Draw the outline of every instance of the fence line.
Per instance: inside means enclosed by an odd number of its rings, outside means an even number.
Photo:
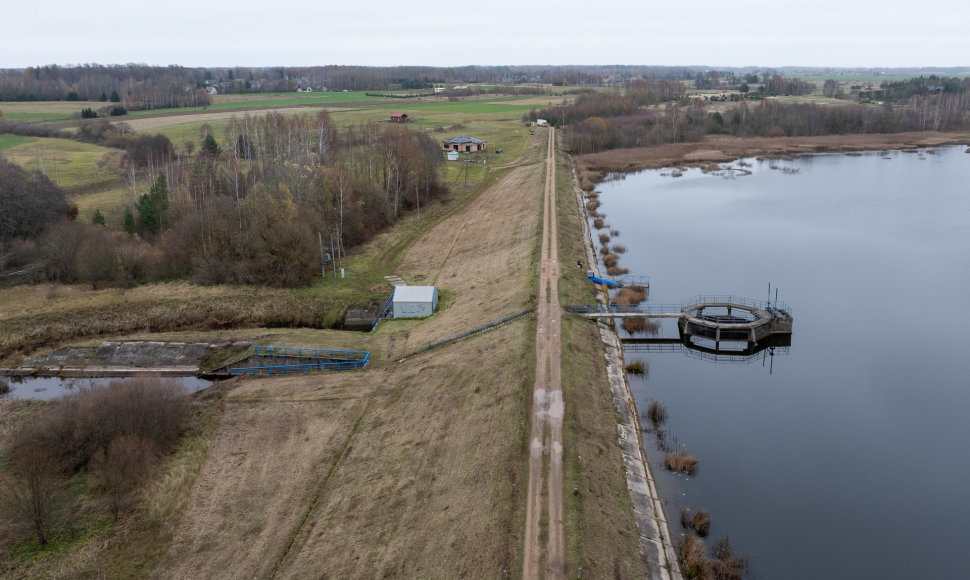
[[[425,352],[445,345],[450,344],[507,323],[524,316],[528,314],[529,310],[523,310],[505,317],[474,328],[468,331],[458,334],[430,343],[424,345],[418,352]]]

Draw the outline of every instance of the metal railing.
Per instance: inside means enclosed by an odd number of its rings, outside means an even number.
[[[418,352],[423,352],[458,341],[471,336],[491,329],[526,315],[530,312],[527,310],[522,310],[506,317],[481,325],[463,333],[458,334],[430,343],[424,345]]]
[[[317,349],[297,347],[255,346],[249,347],[253,352],[253,356],[274,356],[325,359],[332,361],[352,361],[369,360],[369,352],[365,351],[351,351],[324,349]]]
[[[369,351],[349,351],[295,347],[251,346],[252,355],[244,360],[249,360],[255,357],[265,357],[282,358],[291,357],[295,359],[312,359],[312,362],[299,362],[292,364],[283,364],[240,366],[231,367],[226,370],[235,376],[252,376],[270,374],[289,374],[328,370],[341,371],[364,368],[369,363],[370,355]]]
[[[656,314],[663,313],[679,313],[682,309],[682,305],[666,304],[650,304],[630,305],[614,304],[608,305],[597,304],[593,305],[579,305],[567,306],[566,309],[570,312],[578,314],[599,314],[632,313]]]
[[[638,313],[649,314],[676,313],[695,306],[706,304],[715,304],[729,306],[741,306],[761,310],[766,310],[774,314],[776,310],[783,310],[789,315],[793,312],[788,304],[781,302],[775,302],[759,301],[731,295],[701,295],[686,300],[680,304],[654,304],[642,303],[638,305],[621,305],[615,304],[607,305],[599,304],[566,306],[567,311],[578,314],[601,314],[624,313],[629,314]]]
[[[791,309],[789,305],[783,302],[778,302],[760,301],[732,295],[699,295],[686,300],[681,304],[685,308],[702,304],[722,304],[744,306],[761,310],[781,309],[791,314]]]
[[[237,367],[229,368],[228,371],[234,376],[249,376],[283,374],[296,374],[310,372],[329,370],[334,371],[343,371],[364,368],[369,360],[357,360],[351,361],[324,363],[313,363],[289,365],[258,366],[250,367]]]
[[[372,332],[375,330],[380,321],[386,318],[388,313],[391,309],[393,305],[393,295],[387,299],[383,306],[381,310],[375,318],[372,324],[371,331]]]

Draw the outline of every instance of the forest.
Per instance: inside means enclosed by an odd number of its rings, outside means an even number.
[[[556,125],[565,126],[565,141],[570,151],[582,154],[618,148],[638,147],[654,144],[700,140],[705,135],[725,134],[743,137],[787,137],[864,133],[893,133],[911,131],[959,129],[968,126],[967,111],[970,106],[970,78],[943,78],[938,85],[929,85],[923,80],[887,83],[887,88],[894,91],[897,100],[873,104],[846,103],[834,107],[809,103],[786,103],[770,99],[760,99],[752,103],[742,95],[725,108],[715,108],[705,98],[688,96],[681,88],[661,92],[656,87],[664,83],[630,83],[625,94],[587,92],[571,104],[532,111],[525,116],[526,121],[543,118]],[[800,89],[803,83],[797,79],[778,81],[772,77],[769,81],[778,89]]]
[[[442,158],[439,145],[427,135],[403,127],[366,124],[339,129],[325,111],[318,114],[287,117],[273,113],[232,119],[226,128],[221,148],[208,125],[202,127],[196,154],[178,155],[166,136],[136,135],[104,119],[84,125],[77,138],[125,150],[121,162],[134,185],[136,173],[147,175],[152,187],[121,215],[95,214],[91,223],[81,223],[59,188],[39,173],[30,173],[0,158],[0,276],[8,280],[74,282],[128,286],[153,280],[188,279],[204,284],[227,283],[290,287],[308,285],[320,268],[319,238],[333,239],[336,254],[365,241],[418,204],[431,202],[444,191],[437,178]]]

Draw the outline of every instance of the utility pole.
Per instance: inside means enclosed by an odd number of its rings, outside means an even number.
[[[318,235],[320,255],[321,273],[322,278],[326,278],[326,273],[325,266],[326,262],[324,258],[324,249],[322,241],[322,234],[318,229]]]
[[[336,266],[336,262],[334,249],[333,235],[331,231],[330,235],[330,239],[331,255],[334,259],[332,259],[334,278],[337,279]]]

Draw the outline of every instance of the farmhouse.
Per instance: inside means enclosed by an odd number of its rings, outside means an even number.
[[[390,118],[391,122],[400,123],[405,123],[409,121],[409,116],[405,113],[393,113]]]
[[[486,151],[486,141],[466,136],[459,136],[442,142],[443,149],[450,151],[469,152]]]
[[[436,308],[438,301],[438,293],[435,286],[396,286],[392,299],[392,308],[393,318],[421,318],[431,316]]]

